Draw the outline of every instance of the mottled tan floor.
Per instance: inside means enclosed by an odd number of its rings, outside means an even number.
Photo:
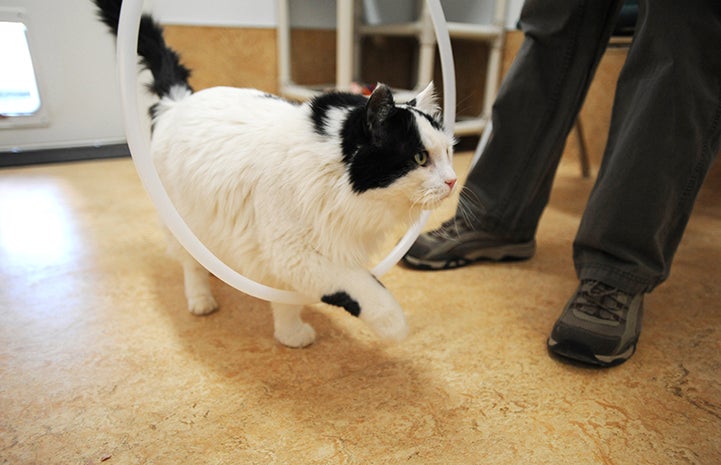
[[[318,342],[306,350],[289,350],[274,343],[267,305],[215,282],[222,311],[207,317],[196,317],[185,311],[179,268],[167,258],[154,212],[129,159],[1,170],[0,175],[0,463],[5,464],[447,464],[719,464],[721,459],[721,169],[715,169],[702,194],[675,262],[671,280],[649,297],[639,352],[627,364],[601,371],[565,365],[549,358],[544,345],[548,331],[575,285],[570,256],[571,241],[592,182],[580,179],[575,161],[564,161],[538,235],[538,255],[529,262],[480,265],[450,272],[422,273],[396,267],[383,278],[405,308],[413,331],[407,341],[391,347],[378,342],[359,322],[337,309],[317,304],[305,312],[318,331]],[[453,201],[433,218],[430,227],[444,219],[453,208]],[[470,155],[457,156],[459,171],[465,171]]]

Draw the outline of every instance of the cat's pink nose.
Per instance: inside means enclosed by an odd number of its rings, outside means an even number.
[[[452,179],[450,180],[446,180],[445,183],[449,186],[450,190],[454,190],[453,189],[457,181],[457,179]]]

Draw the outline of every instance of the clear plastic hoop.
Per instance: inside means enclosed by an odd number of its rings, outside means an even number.
[[[192,232],[175,208],[161,182],[150,154],[150,148],[139,118],[137,94],[137,54],[138,30],[144,0],[126,0],[122,3],[117,38],[117,61],[127,140],[137,172],[161,219],[182,246],[204,267],[224,282],[240,291],[257,298],[269,301],[288,304],[309,304],[318,300],[297,292],[273,288],[249,279],[232,269],[213,254]],[[443,11],[439,0],[427,0],[439,49],[443,80],[445,129],[452,135],[455,121],[455,77],[450,40]],[[430,216],[430,211],[423,211],[418,222],[412,225],[397,245],[371,272],[376,276],[380,277],[396,264],[412,245]]]

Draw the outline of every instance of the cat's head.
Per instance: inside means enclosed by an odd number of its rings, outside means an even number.
[[[349,121],[343,132],[343,152],[353,190],[359,194],[380,189],[392,190],[394,196],[403,196],[409,203],[422,209],[434,208],[453,191],[457,178],[452,165],[454,138],[445,131],[440,118],[432,83],[406,104],[396,104],[389,88],[384,85],[378,85],[361,110],[356,111],[356,121]]]

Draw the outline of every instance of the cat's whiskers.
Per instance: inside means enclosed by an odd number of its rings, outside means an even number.
[[[445,239],[453,239],[458,236],[460,232],[457,224],[458,220],[458,216],[455,216],[452,220],[452,224],[445,223],[444,227],[437,229],[435,234]],[[451,234],[451,226],[455,235],[455,236]]]
[[[480,221],[479,212],[485,212],[488,210],[479,196],[473,191],[467,187],[463,186],[459,196],[459,210],[470,224],[476,224]],[[475,208],[471,207],[472,204]]]

